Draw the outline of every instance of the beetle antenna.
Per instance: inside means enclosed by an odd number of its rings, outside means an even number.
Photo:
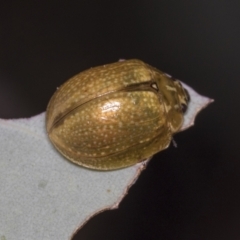
[[[173,137],[172,139],[172,143],[175,148],[177,148],[177,143],[174,139]]]

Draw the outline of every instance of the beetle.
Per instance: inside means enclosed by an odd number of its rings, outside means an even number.
[[[112,170],[127,167],[143,161],[169,146],[173,135],[180,130],[187,107],[190,99],[187,91],[182,87],[181,83],[165,73],[137,59],[132,59],[104,65],[88,69],[78,74],[71,78],[56,90],[49,103],[47,108],[46,119],[46,125],[48,136],[55,147],[69,160],[74,163],[88,168],[100,170]]]

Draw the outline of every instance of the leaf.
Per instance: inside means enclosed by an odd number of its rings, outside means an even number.
[[[59,154],[54,148],[48,139],[45,128],[45,112],[34,117],[27,119],[6,120],[0,119],[0,144],[1,148],[0,163],[0,240],[11,240],[50,240],[54,239],[63,240],[71,239],[74,233],[88,220],[93,216],[104,210],[117,208],[121,200],[127,193],[132,184],[134,184],[142,170],[145,168],[148,161],[143,162],[131,167],[115,171],[95,171],[80,167],[71,163]],[[185,117],[182,129],[183,130],[193,125],[196,114],[203,108],[207,106],[212,100],[208,98],[200,96],[188,86],[184,84],[189,92],[191,99],[190,105]]]

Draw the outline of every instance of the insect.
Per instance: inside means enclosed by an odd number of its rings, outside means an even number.
[[[71,78],[60,87],[53,95],[47,107],[46,122],[47,133],[54,146],[69,160],[74,163],[88,168],[100,170],[110,170],[122,168],[130,166],[142,161],[152,156],[158,152],[168,147],[172,139],[173,134],[179,131],[183,121],[183,117],[188,105],[189,99],[188,93],[182,86],[180,82],[175,80],[167,74],[139,60],[134,59],[114,63],[92,68],[84,71]]]

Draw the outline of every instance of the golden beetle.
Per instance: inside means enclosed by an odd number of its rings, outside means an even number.
[[[127,60],[88,69],[82,72],[73,77],[63,84],[54,94],[49,103],[47,108],[46,121],[47,132],[51,141],[58,150],[68,159],[76,164],[89,168],[101,170],[111,170],[130,166],[146,159],[152,156],[156,153],[168,147],[172,139],[172,135],[178,131],[182,125],[184,112],[186,111],[189,100],[189,96],[186,90],[182,86],[180,82],[175,80],[168,75],[145,63],[139,60]]]

